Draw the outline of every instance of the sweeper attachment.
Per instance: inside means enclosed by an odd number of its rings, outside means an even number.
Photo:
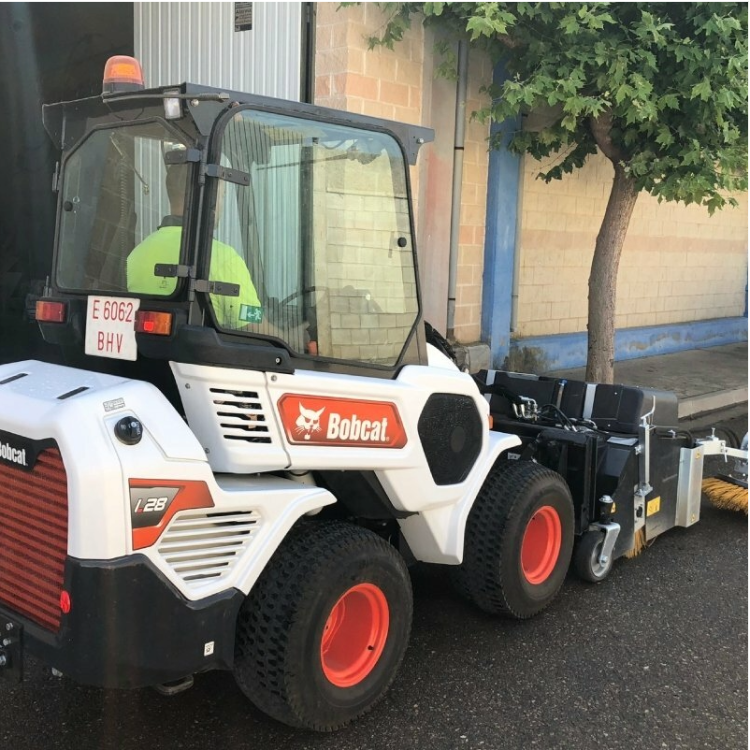
[[[716,505],[721,493],[725,507],[747,511],[747,435],[740,450],[713,434],[699,439],[678,427],[676,396],[672,393],[619,385],[607,385],[497,371],[480,372],[477,383],[488,400],[496,429],[520,435],[523,449],[507,452],[506,457],[537,462],[564,476],[575,498],[575,530],[577,541],[573,559],[575,569],[583,579],[597,583],[608,575],[616,557],[636,555],[660,534],[676,526],[689,527],[700,519],[702,485]],[[703,481],[704,458],[714,456],[736,460],[732,474]]]
[[[536,615],[553,602],[572,562],[582,577],[599,582],[638,541],[699,520],[702,459],[707,451],[734,455],[718,439],[695,443],[676,428],[676,399],[672,394],[489,372],[478,383],[450,360],[451,350],[422,322],[408,170],[431,130],[307,105],[188,84],[144,90],[138,63],[125,57],[109,65],[103,96],[46,107],[44,124],[62,152],[53,269],[34,310],[52,361],[0,365],[0,678],[20,679],[26,652],[80,683],[125,688],[155,686],[172,695],[193,684],[192,675],[214,669],[231,670],[241,690],[264,712],[290,725],[328,732],[370,711],[394,681],[408,644],[413,610],[408,561],[450,566],[456,589],[486,611],[522,619]]]

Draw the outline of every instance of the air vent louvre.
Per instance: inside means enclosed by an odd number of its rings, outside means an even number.
[[[213,404],[217,407],[216,414],[218,418],[223,438],[227,440],[238,440],[253,443],[271,444],[272,440],[264,411],[257,392],[253,391],[232,390],[215,388],[210,388],[210,392],[214,395]]]
[[[216,581],[229,575],[234,565],[250,544],[261,525],[261,515],[255,511],[235,511],[219,513],[183,513],[176,516],[162,537],[157,549],[162,558],[188,586],[196,586],[208,581]]]

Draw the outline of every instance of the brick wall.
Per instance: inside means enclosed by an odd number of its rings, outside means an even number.
[[[383,48],[367,49],[367,37],[381,32],[387,17],[374,3],[339,9],[337,3],[319,3],[317,9],[315,72],[315,104],[436,128],[444,140],[449,130],[452,143],[454,125],[455,85],[434,84],[433,39],[417,21],[393,51]],[[478,340],[480,333],[481,301],[488,155],[487,148],[488,125],[468,122],[462,200],[455,328],[456,339],[464,343]],[[440,328],[445,322],[439,319],[447,304],[444,281],[448,274],[446,248],[448,239],[445,232],[433,233],[427,229],[437,224],[428,214],[450,210],[451,173],[428,189],[420,190],[420,183],[428,181],[429,165],[439,166],[434,144],[423,147],[417,166],[410,171],[423,286],[422,291],[424,308],[439,312],[428,317]],[[470,61],[470,81],[467,113],[477,110],[481,104],[480,86],[491,80],[491,65],[483,56],[472,53]],[[420,194],[424,205],[419,205]]]
[[[616,323],[618,328],[666,324],[743,315],[747,274],[747,194],[738,196],[739,208],[726,208],[710,218],[705,208],[660,202],[643,192],[638,198],[622,254],[618,277]],[[526,156],[524,161],[521,211],[518,337],[586,331],[587,319],[588,276],[596,238],[606,206],[613,174],[609,160],[597,155],[575,173],[547,184],[535,177],[544,165]]]

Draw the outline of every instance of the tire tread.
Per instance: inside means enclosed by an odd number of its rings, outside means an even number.
[[[554,593],[542,607],[531,613],[522,612],[509,601],[503,568],[499,563],[501,551],[510,540],[511,527],[508,522],[515,513],[520,512],[524,499],[536,483],[547,481],[561,482],[567,493],[567,486],[559,474],[539,464],[523,461],[509,462],[499,471],[493,468],[478,495],[467,521],[463,563],[452,570],[453,584],[457,591],[486,612],[516,619],[526,619],[539,613],[550,604],[562,584],[562,580]]]
[[[238,616],[235,651],[235,678],[240,688],[261,711],[290,726],[328,732],[339,728],[369,711],[387,691],[397,672],[398,664],[381,695],[356,716],[340,721],[322,721],[305,707],[299,688],[289,676],[288,652],[290,645],[290,635],[296,622],[303,617],[316,592],[309,582],[324,579],[326,572],[339,568],[348,551],[360,550],[363,546],[385,555],[402,568],[408,583],[408,573],[401,557],[389,543],[368,530],[345,522],[311,522],[294,529],[281,544],[246,599]]]

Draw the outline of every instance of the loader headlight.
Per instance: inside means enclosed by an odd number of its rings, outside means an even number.
[[[165,118],[169,120],[178,119],[182,118],[182,105],[179,97],[165,97],[163,101]],[[165,91],[165,95],[171,93],[178,94],[181,92],[178,90],[174,90]]]

